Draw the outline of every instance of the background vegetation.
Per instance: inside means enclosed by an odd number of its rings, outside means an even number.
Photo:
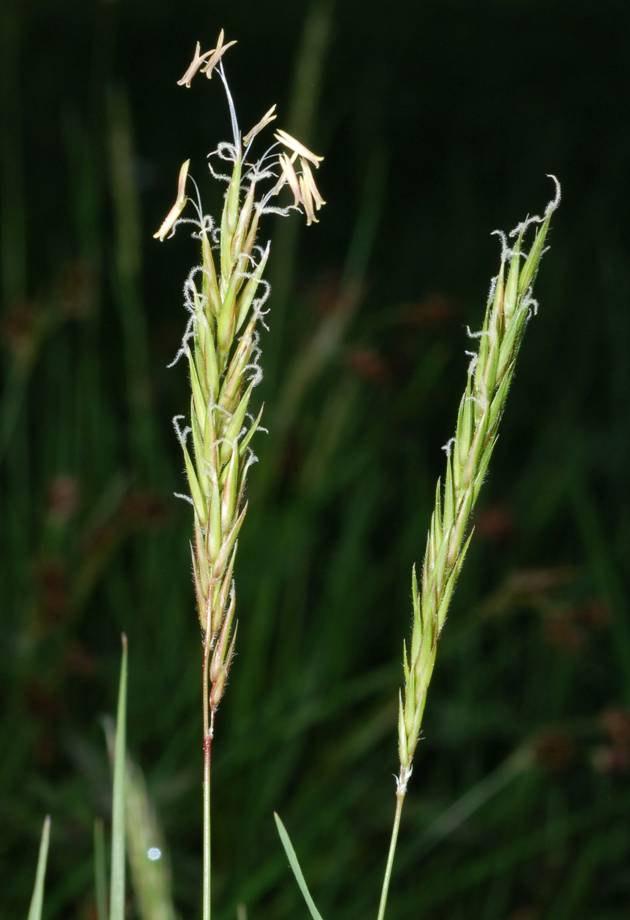
[[[244,126],[277,100],[286,127],[327,155],[318,178],[328,204],[318,228],[282,224],[274,231],[272,328],[265,340],[267,438],[260,438],[238,568],[240,607],[239,653],[217,728],[214,820],[216,917],[232,917],[240,899],[254,918],[290,918],[304,913],[274,832],[272,809],[284,815],[322,913],[331,918],[361,918],[375,910],[393,805],[396,701],[401,643],[410,619],[409,570],[423,550],[435,483],[465,378],[465,323],[478,328],[498,246],[488,233],[543,207],[551,191],[545,172],[560,176],[565,194],[538,283],[541,309],[528,334],[471,550],[441,647],[404,822],[391,902],[391,918],[609,918],[627,916],[629,902],[630,636],[624,576],[630,546],[629,483],[630,322],[627,218],[630,133],[623,107],[629,84],[626,3],[405,1],[388,7],[352,0],[231,4],[4,0],[0,14],[2,137],[2,334],[0,583],[3,690],[0,771],[0,915],[25,915],[43,814],[53,814],[46,917],[93,917],[92,819],[109,815],[110,778],[100,719],[115,708],[121,630],[130,636],[128,745],[143,769],[169,845],[177,905],[184,918],[197,911],[200,865],[199,634],[193,607],[188,548],[189,510],[170,495],[183,489],[181,461],[169,418],[185,408],[185,373],[166,370],[184,326],[179,292],[194,253],[183,235],[165,251],[151,237],[173,196],[173,178],[183,157],[201,158],[229,130],[221,92],[200,83],[188,92],[175,86],[198,37],[209,45],[222,24],[239,42],[226,63]]]

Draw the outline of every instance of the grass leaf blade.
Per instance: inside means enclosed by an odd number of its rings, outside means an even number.
[[[122,656],[119,687],[115,741],[112,807],[112,833],[110,895],[110,920],[124,920],[125,902],[125,784],[126,762],[126,708],[127,686],[127,638],[123,633],[122,640]]]
[[[50,829],[50,817],[46,816],[43,826],[40,844],[36,874],[33,892],[28,915],[28,920],[41,920],[43,903],[44,887],[49,845]]]
[[[303,896],[310,913],[312,920],[324,920],[317,909],[311,895],[299,864],[298,859],[286,829],[278,814],[274,812],[274,818],[280,839],[299,888]]]

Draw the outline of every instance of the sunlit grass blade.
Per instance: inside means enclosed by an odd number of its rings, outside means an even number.
[[[28,915],[28,920],[40,920],[42,912],[45,878],[49,845],[50,829],[50,817],[47,816],[44,822],[41,837],[37,867],[34,887]]]
[[[105,840],[103,821],[97,818],[94,823],[93,839],[94,857],[94,877],[97,920],[107,920],[107,902],[106,879],[107,872],[106,865]]]
[[[122,655],[119,688],[114,755],[114,767],[112,809],[112,836],[110,892],[110,920],[124,920],[125,904],[125,782],[126,764],[125,760],[126,738],[127,659],[127,638],[123,633],[122,640]]]
[[[274,818],[280,839],[297,883],[303,896],[310,913],[312,920],[324,920],[317,909],[311,895],[304,877],[296,854],[286,829],[278,814],[274,812]]]

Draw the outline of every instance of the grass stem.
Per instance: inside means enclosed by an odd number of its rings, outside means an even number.
[[[396,793],[396,805],[389,850],[382,887],[377,920],[384,920],[387,904],[389,890],[398,837],[403,806],[405,799],[406,792],[401,790]]]
[[[202,680],[203,740],[203,754],[204,758],[203,777],[203,871],[202,894],[202,920],[210,920],[211,916],[211,766],[212,744],[212,722],[209,710],[209,674],[210,652],[209,634],[207,632],[204,646]]]

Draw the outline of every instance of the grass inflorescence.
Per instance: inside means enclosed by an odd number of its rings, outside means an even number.
[[[316,213],[324,204],[312,173],[323,159],[282,129],[275,132],[275,142],[256,158],[251,155],[255,139],[276,118],[275,105],[243,136],[221,58],[234,42],[225,43],[222,29],[215,48],[203,53],[198,42],[193,59],[178,84],[187,88],[198,73],[210,79],[216,71],[223,84],[230,114],[232,140],[220,143],[207,157],[212,178],[227,183],[220,223],[204,212],[199,186],[189,178],[189,159],[180,166],[177,198],[154,237],[163,240],[184,223],[192,227],[202,260],[190,271],[184,286],[185,307],[190,317],[174,364],[181,358],[187,360],[191,392],[189,423],[182,428],[180,415],[173,419],[184,460],[193,514],[192,562],[197,613],[202,633],[203,656],[202,687],[204,771],[204,918],[210,914],[210,766],[215,717],[226,688],[237,636],[235,566],[239,535],[247,510],[246,487],[249,470],[257,460],[250,443],[261,426],[262,408],[254,415],[249,411],[254,390],[262,378],[259,328],[264,325],[270,286],[264,277],[271,243],[259,244],[260,219],[267,213],[286,215],[292,210],[302,210],[309,224],[317,221]],[[287,188],[293,200],[283,206],[276,199]],[[191,199],[186,195],[189,181],[194,189]],[[190,202],[193,216],[182,216]]]
[[[430,684],[435,665],[439,636],[445,624],[450,604],[473,534],[471,519],[490,464],[526,325],[539,308],[533,294],[533,286],[543,253],[552,215],[560,203],[560,185],[552,176],[556,186],[556,194],[542,216],[529,217],[510,232],[509,237],[497,230],[502,245],[499,272],[492,280],[482,327],[477,333],[467,327],[468,338],[479,343],[478,350],[466,352],[470,358],[466,384],[459,407],[455,435],[445,444],[446,468],[443,479],[438,479],[435,490],[435,503],[428,533],[420,581],[414,568],[412,575],[412,594],[413,610],[411,641],[403,647],[403,689],[399,697],[398,738],[399,771],[396,780],[396,809],[379,910],[379,920],[384,918],[403,803],[411,776]],[[525,249],[526,234],[531,226],[537,228],[529,250]]]
[[[419,584],[415,569],[412,575],[413,618],[410,647],[403,650],[404,687],[399,710],[398,743],[400,770],[397,787],[403,793],[406,788],[420,734],[428,687],[434,668],[438,638],[445,624],[450,603],[473,533],[471,518],[493,454],[524,331],[529,320],[539,309],[533,295],[533,285],[544,250],[551,217],[560,202],[560,187],[556,179],[557,195],[549,204],[543,217],[529,218],[511,232],[512,248],[501,231],[502,248],[499,272],[492,280],[482,328],[477,332],[467,331],[470,339],[479,341],[478,350],[471,352],[466,385],[459,407],[455,434],[443,448],[446,454],[446,468],[443,480],[437,480],[434,505]],[[523,249],[528,228],[537,225],[537,230],[529,251]]]

